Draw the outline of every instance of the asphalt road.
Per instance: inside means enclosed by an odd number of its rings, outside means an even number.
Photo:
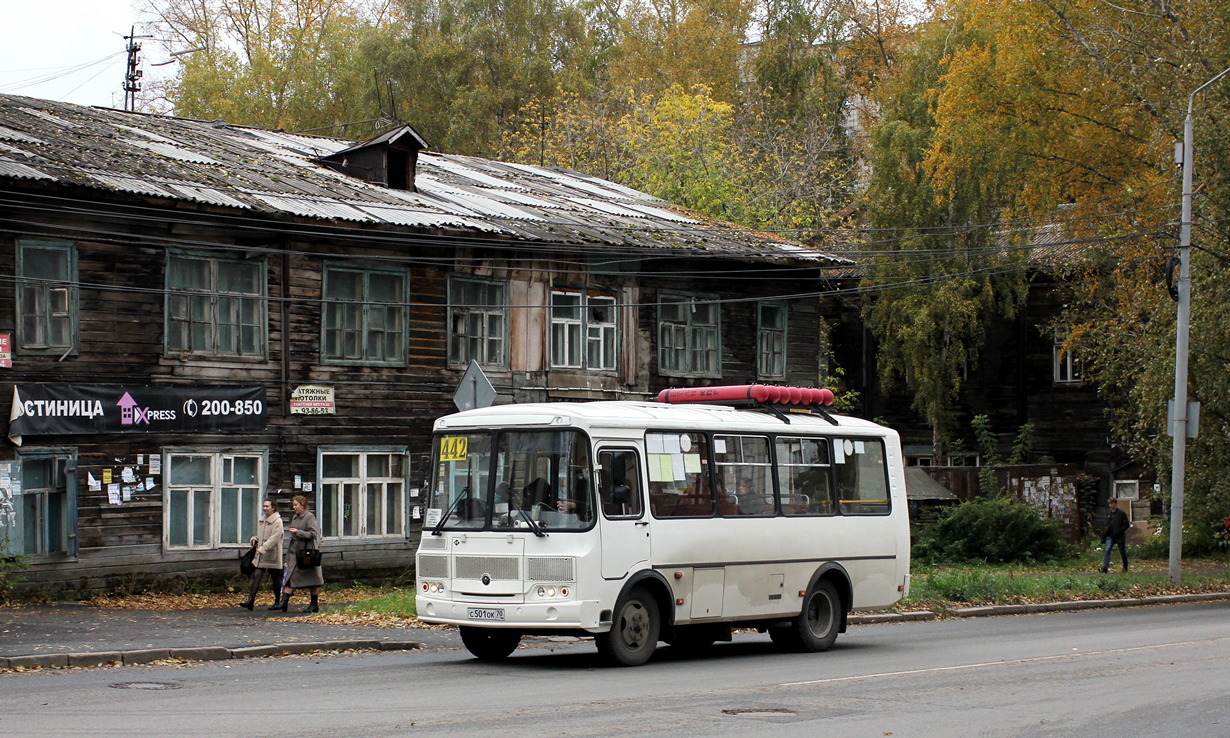
[[[590,643],[534,640],[502,664],[484,664],[455,649],[202,663],[181,667],[134,667],[44,671],[0,676],[0,735],[143,735],[346,736],[439,735],[834,736],[1230,736],[1230,602],[1211,603],[853,627],[825,654],[781,654],[762,635],[744,634],[698,658],[684,658],[664,646],[648,665],[627,670],[603,667]]]

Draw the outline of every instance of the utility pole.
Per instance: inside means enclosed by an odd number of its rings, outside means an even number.
[[[123,37],[127,43],[126,50],[128,55],[126,72],[123,87],[125,95],[124,111],[135,112],[136,106],[136,95],[141,89],[141,79],[143,72],[139,67],[140,62],[139,53],[142,47],[136,40],[153,37],[148,35],[140,36],[135,35],[135,26],[130,28],[130,35]]]
[[[1190,259],[1194,156],[1194,130],[1193,115],[1194,99],[1197,94],[1230,72],[1228,67],[1189,94],[1182,149],[1182,189],[1179,260],[1178,301],[1176,329],[1175,384],[1171,429],[1172,445],[1171,511],[1168,572],[1171,583],[1177,586],[1181,580],[1181,560],[1186,451],[1186,441],[1190,433],[1194,435],[1195,428],[1189,428],[1190,410],[1188,400],[1188,365],[1191,288],[1190,283]]]

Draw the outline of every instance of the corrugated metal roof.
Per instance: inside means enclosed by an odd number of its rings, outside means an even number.
[[[39,139],[4,126],[0,126],[0,139],[12,141],[20,141],[38,144],[44,143]]]
[[[155,141],[144,141],[129,139],[125,143],[165,156],[182,161],[201,164],[218,165],[219,163],[210,157],[192,152],[172,144]]]
[[[350,141],[229,125],[219,121],[203,121],[78,106],[11,95],[0,97],[0,180],[41,180],[255,212],[278,213],[327,221],[383,223],[418,229],[446,228],[476,231],[553,244],[596,244],[651,249],[681,249],[717,252],[756,260],[779,258],[846,261],[783,239],[707,219],[649,195],[612,182],[566,170],[421,151],[418,157],[416,192],[396,190],[339,173],[323,165],[318,159],[354,146]]]
[[[6,159],[0,157],[0,177],[11,177],[21,179],[42,179],[53,180],[55,178],[21,163]]]

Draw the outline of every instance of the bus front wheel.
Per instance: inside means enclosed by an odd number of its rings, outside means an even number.
[[[634,587],[618,602],[613,617],[611,631],[597,635],[596,641],[599,652],[609,661],[620,666],[636,666],[644,663],[653,655],[660,633],[660,619],[657,603],[649,592],[641,587]]]
[[[805,598],[802,610],[799,616],[788,624],[771,628],[769,634],[774,643],[785,649],[806,652],[820,652],[828,650],[836,640],[840,627],[842,608],[842,599],[835,586],[827,580],[821,580],[814,585]]]
[[[488,661],[498,661],[507,658],[519,645],[521,638],[519,633],[508,630],[462,626],[459,629],[462,642],[471,654],[481,660]]]

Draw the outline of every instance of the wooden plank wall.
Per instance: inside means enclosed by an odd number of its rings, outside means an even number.
[[[449,366],[447,339],[447,278],[454,255],[492,275],[511,258],[507,248],[457,250],[440,246],[440,234],[367,244],[288,224],[285,236],[265,222],[256,231],[198,213],[172,213],[165,220],[112,203],[93,221],[40,208],[12,215],[22,220],[41,220],[42,227],[14,227],[0,212],[0,268],[11,274],[18,232],[70,235],[77,244],[80,280],[80,351],[64,358],[17,353],[0,392],[9,396],[14,383],[248,385],[266,387],[267,429],[243,434],[136,434],[26,438],[26,448],[75,450],[79,549],[77,559],[49,556],[35,562],[31,578],[45,585],[97,590],[131,577],[222,576],[234,572],[236,550],[184,551],[163,548],[163,485],[136,494],[124,505],[109,504],[105,491],[89,491],[85,479],[131,465],[145,478],[150,458],[168,448],[268,450],[268,490],[287,490],[278,496],[286,513],[295,475],[316,483],[317,452],[323,447],[389,447],[407,450],[413,484],[417,459],[429,452],[432,421],[455,410],[451,399],[465,367]],[[165,264],[170,249],[264,260],[268,277],[268,355],[262,358],[223,360],[164,354],[163,343]],[[321,280],[324,261],[340,258],[394,260],[409,266],[411,293],[406,367],[345,366],[321,364]],[[666,386],[756,382],[756,301],[726,303],[722,308],[724,376],[710,381],[661,376],[656,367],[656,308],[641,306],[630,350],[643,364],[609,373],[564,372],[525,365],[488,373],[503,402],[649,396]],[[405,540],[326,541],[326,568],[354,575],[370,570],[406,572],[421,532],[413,522]],[[687,289],[734,298],[810,292],[815,282],[807,278],[778,281],[729,278],[730,270],[746,275],[753,267],[702,261],[713,274],[687,280]],[[791,302],[787,383],[814,387],[817,377],[817,301],[804,299]],[[623,274],[591,277],[576,268],[565,280],[609,287],[651,304],[658,289],[680,287],[679,278],[638,275],[631,261]],[[292,389],[302,383],[334,386],[338,413],[330,416],[290,416],[286,402]],[[534,267],[523,272],[527,296],[546,294],[554,264],[539,252],[511,256]],[[12,281],[0,281],[0,331],[15,331],[15,293]],[[695,259],[663,265],[664,274],[697,268]],[[13,458],[18,450],[8,443],[0,458]],[[545,336],[526,348],[541,352]]]

